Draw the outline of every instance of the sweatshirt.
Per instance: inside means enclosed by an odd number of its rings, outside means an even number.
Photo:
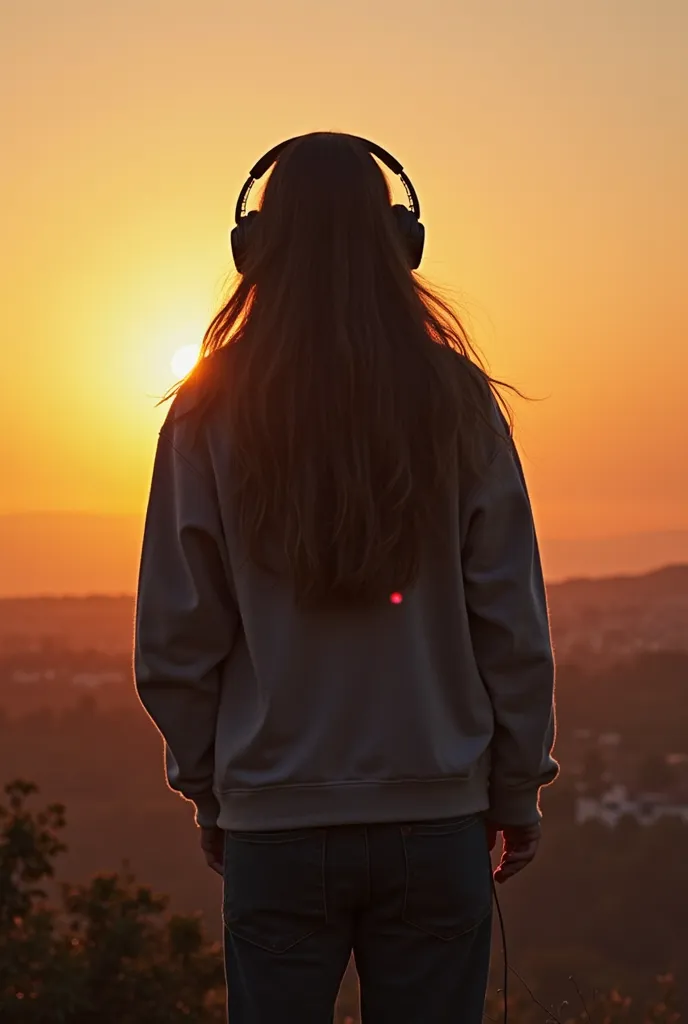
[[[289,579],[268,574],[250,561],[237,533],[231,494],[231,437],[219,402],[192,433],[183,387],[170,407],[158,439],[144,529],[136,603],[134,669],[138,696],[163,737],[168,785],[194,803],[198,826],[252,831],[420,820],[484,812],[499,826],[532,824],[540,820],[539,793],[559,772],[551,753],[555,735],[554,664],[545,591],[531,506],[520,460],[503,417],[486,472],[470,484],[458,479],[447,500],[450,543],[441,554],[427,554],[415,585],[374,607],[331,610],[297,608]]]

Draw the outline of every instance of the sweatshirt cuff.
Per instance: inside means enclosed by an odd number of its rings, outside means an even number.
[[[216,827],[220,809],[220,804],[212,790],[202,794],[200,794],[190,797],[196,808],[195,820],[197,825],[202,828],[212,828]]]
[[[492,789],[490,793],[490,805],[485,817],[496,824],[508,826],[524,826],[538,824],[542,818],[539,803],[540,786],[526,789]]]

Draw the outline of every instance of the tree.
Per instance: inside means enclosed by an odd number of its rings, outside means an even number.
[[[224,977],[219,945],[207,942],[199,917],[167,914],[167,897],[155,895],[149,887],[139,885],[126,868],[121,874],[97,875],[84,885],[60,885],[61,899],[58,906],[51,905],[42,883],[54,876],[54,860],[66,848],[59,836],[65,825],[64,807],[54,804],[33,813],[26,805],[38,788],[31,783],[16,779],[5,787],[9,805],[0,805],[0,1019],[5,1024],[144,1024],[212,1024],[224,1020]]]

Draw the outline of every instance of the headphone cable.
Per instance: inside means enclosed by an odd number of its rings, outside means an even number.
[[[492,884],[494,899],[497,910],[501,934],[504,972],[503,983],[503,1020],[504,1024],[508,1024],[508,964],[507,945],[505,928],[503,916],[497,893],[496,883],[492,877]]]

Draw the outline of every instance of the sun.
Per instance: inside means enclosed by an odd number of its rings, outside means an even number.
[[[200,344],[186,344],[175,351],[171,361],[171,367],[173,372],[177,378],[182,378],[187,376],[192,370],[196,363],[200,354]]]

